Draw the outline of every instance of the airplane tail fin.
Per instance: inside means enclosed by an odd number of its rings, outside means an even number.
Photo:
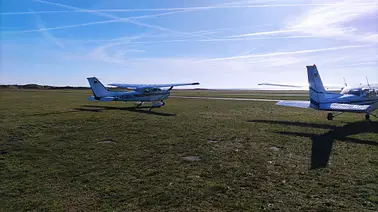
[[[88,81],[95,97],[100,97],[109,96],[110,93],[100,81],[95,77],[91,77],[86,79],[88,80]]]
[[[321,78],[317,69],[316,65],[315,64],[312,66],[306,66],[307,70],[309,87],[310,101],[312,104],[318,107],[320,103],[326,99],[326,91],[323,85]]]

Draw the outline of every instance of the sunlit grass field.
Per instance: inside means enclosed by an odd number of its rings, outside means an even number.
[[[149,114],[146,109],[133,110],[134,104],[117,102],[97,103],[87,100],[91,90],[0,90],[0,211],[263,211],[378,211],[378,123],[376,119],[371,122],[365,121],[363,114],[344,114],[331,121],[326,120],[326,113],[307,109],[281,107],[272,102],[231,101],[169,98],[165,107],[153,109]],[[254,91],[232,91],[237,93],[222,91],[176,91],[172,95],[197,95],[202,96],[250,98],[295,99],[306,99],[306,96],[273,96]],[[287,92],[274,91],[267,94],[282,94]]]
[[[308,100],[308,91],[299,91],[301,90],[292,91],[284,90],[280,91],[258,90],[191,90],[187,90],[181,89],[183,90],[175,90],[172,92],[172,96],[177,96],[200,97],[212,97],[235,98],[240,98],[263,99],[286,100]]]

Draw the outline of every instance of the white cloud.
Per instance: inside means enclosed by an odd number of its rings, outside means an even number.
[[[367,16],[373,14],[378,14],[378,4],[376,0],[365,0],[363,3],[359,0],[349,0],[347,1],[339,1],[332,5],[316,7],[307,11],[302,15],[297,17],[293,20],[288,22],[285,29],[290,30],[297,30],[303,33],[321,37],[325,37],[343,39],[354,41],[361,41],[378,43],[378,36],[377,32],[362,32],[358,30],[357,26],[352,24],[354,21],[362,19]]]

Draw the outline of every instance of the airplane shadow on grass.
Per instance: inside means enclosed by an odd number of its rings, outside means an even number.
[[[311,169],[322,168],[326,168],[332,151],[333,143],[336,140],[360,144],[370,145],[374,146],[378,146],[378,141],[363,140],[349,137],[348,136],[357,134],[362,133],[378,133],[378,122],[359,122],[349,123],[343,126],[338,127],[336,126],[325,124],[319,124],[299,122],[284,121],[262,120],[250,120],[249,122],[263,123],[272,124],[287,125],[305,127],[309,127],[325,129],[330,129],[330,131],[326,133],[322,134],[305,133],[299,132],[294,132],[276,131],[276,133],[283,135],[306,137],[310,138],[312,141],[311,168]]]
[[[41,113],[29,115],[24,115],[27,116],[44,116],[55,115],[72,113],[85,112],[102,112],[105,110],[119,110],[148,114],[152,115],[165,116],[176,116],[176,114],[165,113],[161,112],[152,111],[144,110],[138,110],[141,109],[148,108],[148,109],[152,107],[124,107],[104,106],[84,105],[80,108],[73,108],[73,110],[67,111],[57,111],[45,113]]]
[[[80,108],[76,108],[74,109],[78,111],[97,112],[102,112],[105,110],[113,110],[128,111],[140,113],[155,115],[162,116],[176,116],[176,114],[167,113],[154,111],[153,110],[149,111],[148,110],[144,110],[142,109],[158,108],[156,107],[143,106],[139,107],[123,107],[107,106],[87,105],[82,105],[82,107]]]

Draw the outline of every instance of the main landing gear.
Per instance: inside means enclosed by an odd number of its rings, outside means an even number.
[[[333,120],[333,118],[337,116],[342,114],[342,112],[338,112],[340,113],[334,113],[336,114],[330,113],[327,114],[327,119],[329,120]]]
[[[365,114],[365,119],[369,121],[370,121],[370,117],[372,116],[376,118],[378,118],[378,116],[374,114],[370,114],[369,113]]]
[[[152,106],[149,110],[149,112],[153,109],[151,108],[158,107],[162,107],[166,104],[165,103],[164,101],[159,101],[161,102],[153,102]]]
[[[333,120],[333,118],[343,113],[341,112],[339,113],[334,114],[332,113],[328,113],[327,115],[327,119],[329,120]],[[375,117],[378,118],[376,115],[367,113],[365,115],[365,120],[370,121],[370,115]]]

